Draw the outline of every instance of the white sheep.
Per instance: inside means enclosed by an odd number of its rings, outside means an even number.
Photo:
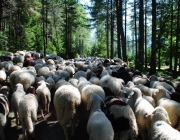
[[[14,89],[16,84],[19,83],[21,83],[23,86],[25,91],[27,91],[27,90],[30,86],[34,84],[35,80],[35,76],[34,72],[33,72],[30,70],[26,70],[24,71],[16,71],[12,72],[9,78],[9,81],[12,89]]]
[[[71,85],[63,85],[57,89],[54,96],[54,101],[53,101],[56,112],[56,114],[58,121],[63,129],[66,139],[67,140],[71,139],[70,138],[69,130],[69,126],[71,127],[72,133],[71,131],[71,136],[75,135],[74,134],[76,125],[78,121],[79,111],[80,111],[79,109],[81,102],[81,96],[79,90],[75,87]]]
[[[153,97],[155,101],[157,106],[160,106],[165,108],[168,113],[171,123],[172,123],[171,126],[179,131],[180,131],[180,103],[177,102],[170,99],[166,98],[166,89],[165,91],[164,87],[158,86],[159,91],[153,94]]]
[[[79,79],[71,78],[67,81],[75,87],[78,87],[78,80]]]
[[[148,140],[148,137],[149,133],[148,135],[150,128],[150,120],[144,117],[147,114],[151,114],[153,112],[154,108],[147,100],[142,97],[142,93],[141,93],[140,89],[136,88],[132,88],[133,92],[130,94],[131,98],[131,99],[134,103],[133,111],[134,111],[136,117],[137,123],[139,130],[139,134],[141,135],[142,139],[143,140]]]
[[[104,102],[100,96],[96,94],[91,94],[90,99],[87,105],[87,110],[90,110],[90,113],[87,125],[87,131],[89,135],[89,140],[113,140],[114,138],[114,131],[111,123],[102,111],[101,108],[101,103]]]
[[[138,134],[138,129],[135,116],[133,111],[132,109],[127,103],[123,102],[121,98],[117,97],[109,96],[110,97],[106,97],[105,103],[106,107],[105,106],[105,111],[104,111],[107,117],[111,122],[114,130],[114,140],[120,140],[118,139],[125,140],[132,140],[136,138],[137,138]]]
[[[0,72],[0,78],[4,80],[5,81],[7,77],[5,70],[6,69],[1,69]]]
[[[148,114],[147,116],[151,121],[151,132],[150,139],[153,140],[179,140],[180,136],[180,135],[179,131],[178,131],[170,126],[170,122],[168,114],[166,110],[162,107],[156,107],[153,112],[152,114]]]
[[[38,98],[39,109],[41,113],[41,115],[44,119],[43,109],[44,110],[48,113],[49,113],[49,109],[51,101],[51,93],[49,89],[46,85],[50,85],[48,83],[42,80],[43,81],[38,82],[39,86],[37,87],[36,91]]]
[[[48,67],[46,66],[44,66],[37,71],[37,76],[44,76],[46,78],[48,74],[50,71]]]
[[[11,97],[11,109],[14,113],[16,120],[16,124],[19,124],[18,113],[19,103],[20,101],[26,93],[25,92],[22,84],[20,83],[19,83],[16,85],[15,92],[14,91]]]
[[[7,116],[9,112],[9,103],[7,97],[2,94],[0,94],[0,136],[1,140],[6,140],[5,134],[4,133],[4,129],[7,123]]]
[[[149,82],[150,82],[148,78],[144,76],[136,75],[132,77],[132,82],[136,85],[142,84],[145,85],[149,86]]]
[[[34,139],[35,135],[34,133],[35,125],[36,120],[37,122],[37,117],[38,103],[36,98],[34,94],[30,94],[30,93],[23,96],[23,98],[19,103],[18,114],[19,112],[19,117],[22,127],[24,140],[27,137],[33,137]]]
[[[99,83],[100,79],[98,77],[94,76],[93,76],[88,80],[93,84],[99,85]]]
[[[80,90],[81,96],[82,111],[86,118],[86,120],[89,116],[89,113],[91,112],[87,111],[86,107],[87,109],[87,105],[90,98],[91,94],[95,94],[94,93],[99,95],[102,99],[104,102],[105,98],[105,93],[103,89],[101,89],[103,88],[99,86],[94,84],[88,84],[81,89],[83,90]]]

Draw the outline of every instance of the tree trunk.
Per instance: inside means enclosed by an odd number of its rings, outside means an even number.
[[[107,0],[107,4],[106,15],[106,44],[107,54],[107,58],[109,58],[109,0]],[[111,1],[112,1],[113,0],[111,0]],[[112,9],[111,8],[111,10],[112,10]]]
[[[134,24],[135,28],[135,32],[134,30],[135,34],[135,45],[136,51],[135,49],[136,53],[136,59],[138,54],[137,52],[138,48],[137,50],[137,44],[138,46],[137,41],[137,29],[136,16],[136,0],[134,0],[134,22],[135,26]]]
[[[139,15],[139,40],[138,38],[139,45],[137,53],[138,53],[137,58],[136,68],[141,71],[143,71],[144,59],[144,13],[143,4],[143,0],[140,0],[139,10],[140,8]]]
[[[152,0],[152,42],[151,51],[151,55],[150,70],[149,75],[156,74],[156,0]]]
[[[116,11],[117,25],[117,44],[118,54],[118,58],[121,58],[121,52],[120,39],[120,25],[119,27],[120,23],[120,17],[119,19],[120,15],[119,2],[119,0],[116,0]]]
[[[144,36],[145,42],[145,48],[144,46],[145,54],[145,68],[147,68],[147,0],[145,3],[145,27],[144,31],[145,29],[144,33],[145,37]]]
[[[170,1],[171,5],[171,24],[170,29],[171,27],[171,32],[170,45],[170,52],[169,55],[170,53],[169,58],[169,69],[172,70],[172,62],[173,56],[172,55],[173,41],[173,3],[174,2]]]
[[[126,63],[127,61],[126,48],[126,44],[125,39],[123,27],[123,21],[122,6],[122,2],[123,4],[122,0],[120,0],[119,9],[120,13],[119,11],[119,17],[120,19],[118,20],[122,21],[118,24],[120,27],[120,33],[121,37],[120,35],[121,39],[122,47],[122,53],[123,59]]]
[[[114,57],[114,19],[113,6],[113,0],[111,0],[111,59],[115,58]]]
[[[180,8],[180,1],[178,1],[178,7],[177,22],[176,36],[176,40],[175,55],[174,66],[174,70],[173,77],[176,78],[178,77],[177,67],[178,63],[178,59],[179,59],[178,55],[179,45],[179,33],[180,29],[179,24]]]

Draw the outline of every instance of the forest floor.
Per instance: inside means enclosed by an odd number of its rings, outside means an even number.
[[[54,107],[55,106],[51,105],[49,113],[45,115],[45,119],[42,119],[41,115],[38,112],[38,120],[35,125],[35,138],[32,140],[65,140],[64,132],[63,131],[60,125],[57,121],[57,120]],[[23,140],[23,134],[21,125],[16,125],[14,114],[13,112],[10,112],[8,116],[8,121],[5,131],[6,140]],[[76,130],[75,136],[74,136],[73,140],[89,140],[88,135],[86,131],[86,127],[84,122],[82,121],[80,121],[78,126]]]

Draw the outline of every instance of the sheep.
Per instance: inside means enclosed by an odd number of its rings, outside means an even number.
[[[0,94],[1,94],[5,95],[9,100],[10,94],[10,89],[11,91],[10,86],[2,86],[0,89]]]
[[[75,131],[75,127],[78,121],[79,111],[80,111],[81,97],[79,90],[75,87],[71,85],[63,85],[57,89],[54,96],[54,100],[53,101],[56,113],[56,114],[58,121],[63,129],[65,136],[66,140],[69,140],[70,138],[69,130],[69,126],[71,127],[72,133],[71,131],[71,136],[73,136]]]
[[[12,89],[14,89],[16,84],[19,83],[21,83],[23,86],[25,91],[32,85],[34,84],[35,80],[35,76],[34,72],[33,72],[30,70],[26,70],[24,71],[16,71],[12,72],[9,78],[9,81]]]
[[[157,92],[159,90],[155,88],[150,88],[142,84],[138,84],[140,85],[135,86],[140,89],[143,95],[149,96],[153,97],[151,96],[155,93],[153,92]]]
[[[0,62],[0,69],[5,68],[5,71],[8,72],[13,65],[12,61],[3,61],[5,62]]]
[[[34,94],[28,94],[24,95],[22,99],[19,103],[18,113],[19,115],[19,117],[22,127],[24,140],[27,137],[34,138],[35,136],[34,132],[35,128],[35,123],[37,120],[38,101],[37,100]]]
[[[171,126],[179,131],[180,131],[180,118],[179,120],[180,116],[180,103],[177,102],[170,99],[166,98],[166,90],[163,88],[165,87],[159,86],[158,87],[159,90],[155,93],[154,93],[152,97],[153,97],[155,101],[157,106],[160,106],[165,108],[168,113],[171,123],[172,123]]]
[[[14,91],[11,97],[11,109],[14,113],[16,120],[16,124],[19,124],[18,113],[19,103],[20,101],[26,93],[25,92],[22,84],[20,83],[19,83],[16,85],[15,92]]]
[[[86,86],[85,86],[80,90],[81,96],[82,111],[85,116],[85,119],[87,119],[89,115],[90,112],[86,110],[87,105],[91,95],[92,94],[96,93],[97,94],[103,99],[101,100],[105,100],[105,94],[104,90],[100,86],[92,84],[86,84]]]
[[[70,85],[72,84],[68,82],[64,79],[60,79],[55,85],[55,90],[57,90],[60,86],[65,85]]]
[[[140,89],[136,88],[132,88],[133,92],[129,95],[134,104],[133,110],[135,114],[137,122],[138,127],[139,129],[139,133],[142,138],[142,140],[148,140],[148,134],[149,136],[148,132],[150,129],[150,120],[149,120],[143,116],[147,115],[145,114],[151,114],[153,112],[154,108],[147,100],[142,97],[142,93],[141,93]]]
[[[4,133],[4,129],[7,123],[7,116],[9,112],[9,103],[7,97],[2,94],[0,94],[0,136],[1,140],[6,140],[5,134]]]
[[[56,75],[58,75],[62,78],[64,78],[67,82],[69,80],[70,76],[70,75],[67,71],[63,70],[57,70],[56,73]]]
[[[136,75],[132,77],[132,82],[136,85],[142,84],[148,86],[149,86],[150,81],[149,80],[146,76],[144,76]]]
[[[8,74],[9,75],[14,71],[22,70],[21,69],[19,66],[15,65],[13,66],[9,69]]]
[[[49,109],[51,100],[51,93],[49,89],[46,85],[50,85],[48,83],[42,80],[39,82],[38,81],[39,86],[37,87],[36,91],[38,98],[39,109],[41,113],[41,115],[43,118],[44,120],[44,116],[43,111],[44,110],[48,113],[49,113]]]
[[[48,85],[47,86],[51,92],[52,93],[54,94],[55,90],[55,82],[52,76],[52,73],[51,76],[50,74],[46,80],[47,84],[48,83],[50,84]]]
[[[118,79],[109,75],[105,75],[107,76],[103,76],[100,80],[99,84],[102,88],[106,87],[109,88],[110,91],[115,95],[119,95],[120,90],[123,88],[122,84],[118,81],[120,80],[116,80]],[[107,94],[106,96],[108,96]]]
[[[176,129],[172,128],[170,124],[171,124],[167,111],[162,107],[156,107],[152,113],[153,114],[147,114],[146,117],[148,117],[151,121],[151,132],[150,139],[153,140],[179,140],[180,136],[179,130],[178,132]]]
[[[6,69],[1,69],[0,72],[0,78],[4,80],[5,81],[7,77],[5,70]]]
[[[99,85],[99,83],[100,79],[98,77],[94,76],[93,76],[88,80],[93,84]]]
[[[110,97],[106,97],[105,103],[106,107],[105,106],[105,111],[104,111],[107,117],[111,122],[114,130],[114,140],[119,140],[119,139],[123,140],[127,140],[131,139],[131,140],[135,139],[138,135],[138,129],[135,116],[133,111],[132,109],[127,103],[123,102],[121,98],[117,97],[109,96]]]
[[[157,80],[159,79],[154,75],[153,74],[150,78],[150,88],[156,88],[158,86],[162,86],[168,91],[172,93],[176,91],[175,90],[174,87],[169,84],[165,82],[161,82]]]
[[[79,79],[79,77],[85,77],[87,80],[87,73],[84,71],[80,70],[78,71],[74,74],[74,78]]]
[[[103,111],[102,113],[101,106],[101,102],[104,102],[101,97],[97,94],[91,94],[90,96],[90,100],[88,102],[87,106],[87,110],[90,110],[90,113],[87,125],[87,131],[89,135],[90,139],[91,140],[113,140],[114,138],[114,131],[111,123],[105,115]]]
[[[71,78],[67,81],[70,83],[75,87],[78,87],[78,79],[72,78]]]
[[[121,66],[117,71],[118,72],[113,72],[113,75],[112,76],[123,79],[125,83],[126,84],[133,79],[131,77],[130,75],[126,69],[124,69],[126,68]]]
[[[47,78],[47,76],[50,71],[48,67],[46,66],[44,66],[37,71],[37,76],[45,76],[43,77]]]

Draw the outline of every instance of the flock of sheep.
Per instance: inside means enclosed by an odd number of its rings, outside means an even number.
[[[36,137],[34,133],[38,112],[43,118],[49,111],[51,101],[56,112],[57,119],[64,132],[65,138],[67,140],[73,139],[74,133],[82,115],[85,119],[87,132],[90,140],[176,140],[180,139],[180,96],[179,85],[166,80],[164,78],[153,75],[147,76],[139,71],[129,67],[126,62],[124,62],[120,59],[88,58],[81,58],[65,60],[57,55],[52,54],[42,57],[40,53],[27,51],[18,51],[15,53],[8,53],[3,57],[1,57],[0,68],[0,136],[2,140],[5,140],[4,129],[8,119],[8,115],[10,111],[14,112],[16,124],[22,126],[23,134],[23,139],[32,139]]]

